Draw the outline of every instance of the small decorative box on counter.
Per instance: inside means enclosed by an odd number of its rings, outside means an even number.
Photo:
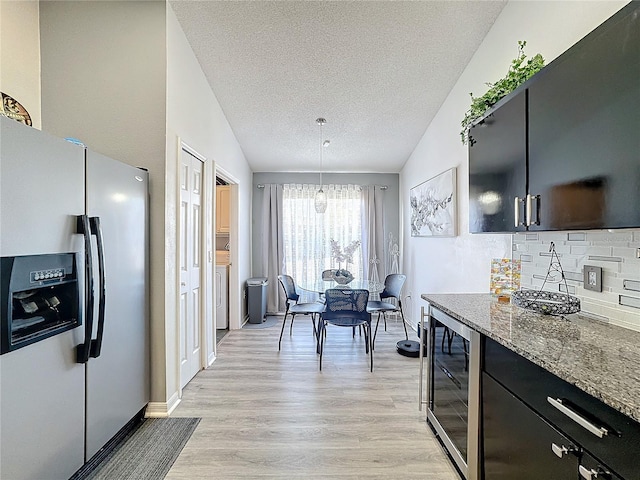
[[[492,259],[491,266],[491,271],[490,292],[492,296],[497,297],[510,296],[512,293],[520,288],[521,268],[521,261],[504,258],[500,259]]]

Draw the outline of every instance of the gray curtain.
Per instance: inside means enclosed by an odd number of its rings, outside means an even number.
[[[379,280],[384,282],[385,268],[386,263],[385,254],[384,217],[383,201],[385,191],[379,186],[371,185],[362,189],[363,210],[362,228],[363,232],[362,241],[363,255],[365,278],[371,279],[373,275],[373,269],[375,269]]]
[[[267,312],[273,313],[285,311],[284,297],[277,276],[282,273],[284,266],[284,246],[281,226],[282,222],[282,186],[275,184],[266,184],[263,190],[262,241],[262,267],[263,275],[268,278],[267,297]]]

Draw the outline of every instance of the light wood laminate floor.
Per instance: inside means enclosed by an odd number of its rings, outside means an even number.
[[[199,479],[421,479],[460,480],[440,445],[424,421],[425,412],[418,412],[419,360],[396,354],[395,343],[405,337],[401,323],[390,318],[387,332],[380,326],[374,351],[374,372],[370,373],[368,358],[364,349],[364,337],[352,335],[349,328],[329,327],[323,359],[323,371],[319,371],[310,320],[299,315],[289,337],[288,324],[282,340],[282,351],[277,351],[281,322],[273,328],[230,331],[219,344],[217,359],[211,367],[200,372],[184,389],[182,401],[171,416],[203,417],[199,425],[166,478],[170,480]]]

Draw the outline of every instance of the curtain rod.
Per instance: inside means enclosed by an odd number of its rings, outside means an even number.
[[[383,190],[389,189],[387,185],[373,185],[374,186],[378,186]],[[261,189],[265,188],[265,186],[264,184],[258,184],[255,186],[259,189]],[[363,185],[359,186],[362,187],[371,186],[371,185]]]

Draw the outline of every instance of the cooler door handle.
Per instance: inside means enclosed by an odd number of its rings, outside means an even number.
[[[85,263],[84,269],[85,273],[85,337],[83,343],[76,346],[76,363],[87,363],[89,359],[90,353],[93,325],[94,295],[93,272],[93,262],[91,244],[91,231],[89,219],[87,215],[77,216],[77,233],[84,235]]]
[[[90,217],[91,233],[96,236],[96,240],[98,257],[99,276],[100,284],[98,310],[98,325],[96,339],[91,339],[90,356],[96,358],[100,356],[104,330],[106,293],[105,276],[104,248],[102,232],[99,217]]]

